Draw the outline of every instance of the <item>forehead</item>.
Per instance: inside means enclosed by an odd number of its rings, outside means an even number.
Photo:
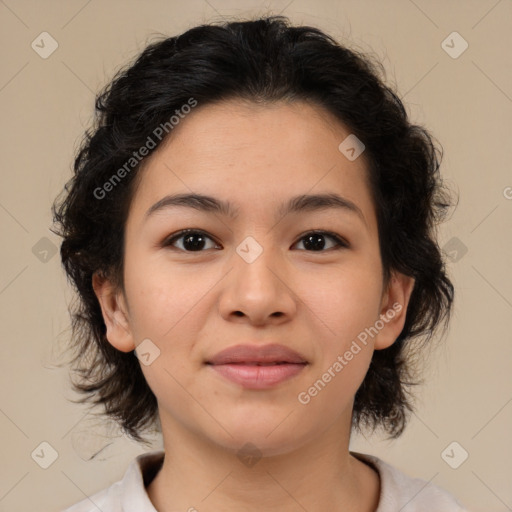
[[[261,105],[239,100],[232,100],[197,107],[181,120],[161,146],[146,160],[139,172],[137,188],[130,211],[130,216],[141,217],[155,203],[169,193],[199,193],[217,197],[230,202],[242,214],[249,208],[264,215],[270,206],[277,208],[290,197],[303,194],[336,193],[356,203],[369,214],[374,213],[368,186],[366,162],[364,154],[351,162],[337,147],[350,135],[350,130],[325,109],[309,102],[278,103]]]

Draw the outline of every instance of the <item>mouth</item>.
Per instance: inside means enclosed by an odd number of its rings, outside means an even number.
[[[283,383],[299,375],[309,364],[305,363],[273,362],[268,363],[256,362],[238,362],[234,363],[216,364],[205,363],[215,374],[230,382],[249,390],[266,390],[274,388]]]
[[[292,349],[284,345],[277,344],[255,345],[246,344],[244,345],[238,345],[229,347],[216,354],[205,362],[212,365],[233,364],[258,365],[300,364],[308,363],[304,356]]]
[[[277,344],[269,344],[267,345],[238,345],[230,347],[218,353],[212,358],[204,362],[217,376],[218,375],[231,382],[248,389],[258,390],[269,389],[300,374],[310,363],[299,353],[286,346]]]
[[[218,363],[206,362],[205,364],[214,366],[225,365],[232,365],[255,366],[272,366],[281,365],[300,364],[304,365],[308,363],[305,362],[297,363],[286,361],[263,362],[259,361],[232,361],[234,362]]]

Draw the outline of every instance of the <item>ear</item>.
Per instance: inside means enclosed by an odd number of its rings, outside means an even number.
[[[384,325],[379,331],[375,339],[374,346],[375,350],[379,350],[387,348],[393,344],[400,334],[404,327],[409,300],[414,287],[415,279],[398,272],[393,272],[386,288],[383,293],[381,304],[380,319]]]
[[[129,352],[135,349],[135,345],[129,324],[127,310],[124,297],[121,291],[117,291],[110,280],[96,273],[92,276],[92,286],[100,304],[105,324],[107,329],[106,336],[111,345],[123,352]]]

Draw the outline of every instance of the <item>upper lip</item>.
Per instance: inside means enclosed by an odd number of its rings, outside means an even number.
[[[303,363],[307,363],[307,360],[297,352],[283,345],[277,344],[268,344],[263,346],[251,345],[238,345],[230,347],[216,354],[210,359],[205,362],[209,364],[217,365],[235,363],[293,363],[298,364]]]

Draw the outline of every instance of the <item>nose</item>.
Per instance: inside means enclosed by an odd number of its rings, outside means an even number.
[[[280,260],[276,252],[269,249],[265,249],[253,262],[248,262],[237,253],[233,257],[233,269],[228,275],[221,293],[219,301],[219,310],[224,319],[228,321],[241,323],[245,322],[257,326],[261,326],[270,323],[275,325],[287,322],[294,316],[297,308],[297,298],[293,290],[293,284],[285,262]]]

